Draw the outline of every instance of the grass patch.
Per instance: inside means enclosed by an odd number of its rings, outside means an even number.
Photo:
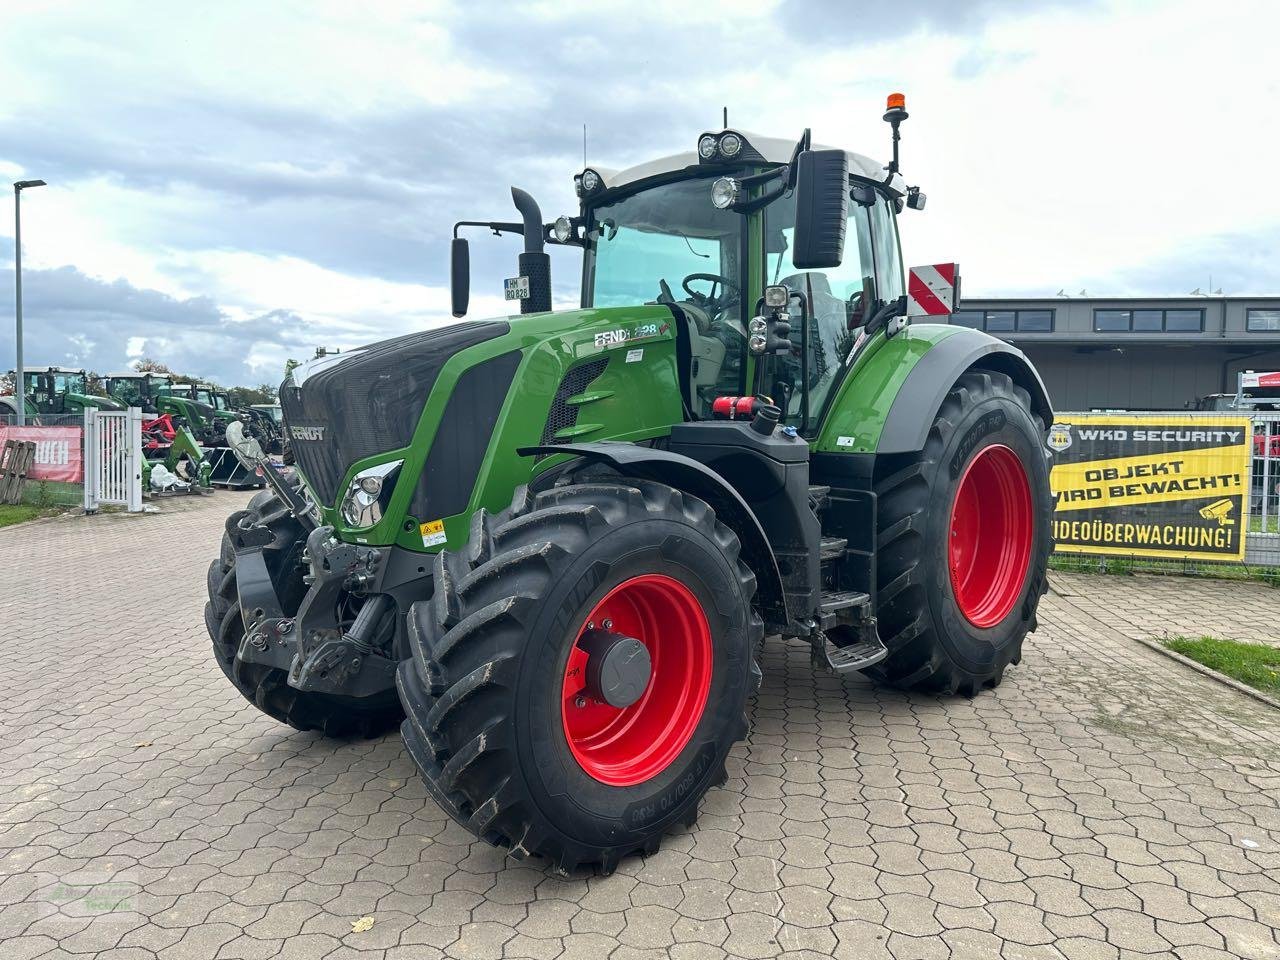
[[[1072,573],[1115,575],[1144,574],[1201,577],[1228,580],[1260,582],[1273,587],[1280,587],[1280,566],[1249,566],[1236,562],[1214,562],[1190,560],[1166,560],[1158,558],[1090,555],[1063,553],[1050,554],[1048,566],[1050,570]]]
[[[16,505],[0,504],[0,527],[2,527],[27,521],[41,515],[44,511],[40,507],[29,504],[20,504]]]
[[[1265,525],[1261,515],[1252,515],[1249,519],[1249,532],[1260,533],[1275,533],[1280,532],[1280,518],[1273,513],[1266,518]]]
[[[1203,665],[1268,694],[1280,696],[1280,649],[1272,646],[1204,636],[1200,638],[1172,637],[1161,641],[1166,647]]]

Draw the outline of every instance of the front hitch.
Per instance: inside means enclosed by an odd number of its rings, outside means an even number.
[[[242,662],[263,664],[286,672],[289,685],[298,690],[364,698],[393,688],[396,662],[375,645],[388,616],[395,616],[396,602],[385,594],[369,595],[349,627],[345,631],[337,616],[345,597],[376,581],[386,557],[378,548],[351,545],[335,539],[332,527],[319,526],[308,535],[304,557],[309,569],[303,580],[310,586],[294,618],[285,617],[268,574],[262,551],[264,526],[240,527],[232,539],[237,548],[237,585],[247,630],[236,654]]]

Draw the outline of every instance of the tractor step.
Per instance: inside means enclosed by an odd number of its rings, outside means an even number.
[[[820,543],[820,561],[825,562],[838,559],[845,555],[848,542],[847,538],[839,537],[831,537],[823,536]]]
[[[868,594],[857,591],[831,591],[822,593],[820,603],[820,622],[823,629],[829,629],[840,624],[860,624],[871,617],[871,599]]]
[[[812,637],[814,660],[823,664],[836,673],[858,672],[877,663],[889,653],[878,635],[876,620],[871,611],[871,597],[866,593],[855,591],[834,591],[822,594],[820,608],[820,628]],[[858,639],[839,647],[829,639],[826,631],[838,627],[851,628]]]
[[[823,635],[818,636],[821,643],[822,657],[826,666],[834,672],[840,674],[861,671],[878,663],[887,656],[888,650],[873,632],[871,639],[862,640],[839,648]]]
[[[816,513],[826,507],[831,488],[829,485],[814,485],[810,484],[808,488],[808,496],[811,509]]]

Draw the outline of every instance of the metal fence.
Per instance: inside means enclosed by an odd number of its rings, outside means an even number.
[[[0,438],[31,439],[37,442],[35,468],[24,486],[22,497],[23,502],[39,507],[69,507],[82,505],[84,496],[83,474],[84,452],[83,413],[52,415],[45,414],[27,418],[26,427],[57,428],[28,431],[17,428],[16,417],[10,414],[0,415]]]
[[[1253,438],[1248,530],[1246,534],[1246,564],[1280,567],[1280,412],[1270,411],[1253,413]]]

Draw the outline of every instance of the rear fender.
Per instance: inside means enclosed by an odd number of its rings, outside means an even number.
[[[845,378],[813,444],[814,453],[890,455],[922,450],[941,403],[963,373],[972,369],[984,369],[1007,374],[1030,394],[1033,412],[1048,426],[1054,417],[1042,380],[1022,351],[983,332],[957,326],[924,323],[912,325],[888,340],[879,335],[855,360],[853,368]]]
[[[605,463],[625,475],[666,484],[704,500],[716,511],[717,517],[732,529],[742,544],[742,558],[757,577],[756,597],[767,625],[774,631],[784,630],[789,624],[781,575],[769,541],[759,521],[743,497],[718,474],[698,461],[673,452],[624,442],[598,442],[522,448],[518,452],[521,456],[546,455],[572,455],[588,461]]]
[[[969,370],[978,369],[1004,373],[1030,394],[1032,411],[1041,418],[1046,428],[1053,423],[1053,414],[1046,389],[1038,372],[1023,353],[1005,342],[975,330],[960,328],[961,332],[938,342],[922,356],[910,371],[889,412],[877,448],[877,454],[907,453],[923,449],[934,420],[944,400],[961,376]]]

